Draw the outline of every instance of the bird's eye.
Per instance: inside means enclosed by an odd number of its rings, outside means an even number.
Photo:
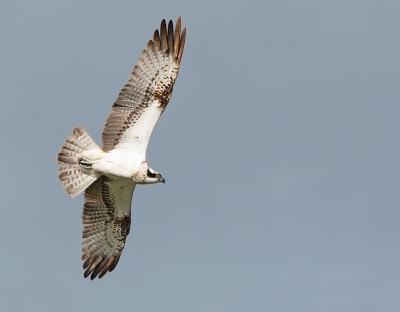
[[[162,176],[159,174],[158,173],[156,177],[159,178]]]

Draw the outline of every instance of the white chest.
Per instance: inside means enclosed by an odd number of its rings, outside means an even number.
[[[124,146],[120,146],[118,149],[114,149],[105,154],[100,160],[93,165],[93,169],[100,174],[103,175],[127,178],[129,179],[133,174],[139,170],[142,163],[145,160],[139,157],[138,157],[137,153],[134,153],[131,148],[124,148]]]

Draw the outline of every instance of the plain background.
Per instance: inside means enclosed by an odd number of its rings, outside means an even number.
[[[191,311],[306,311],[400,311],[400,198],[399,194],[400,86],[400,1],[132,1],[9,1],[0,5],[0,138],[1,142],[0,295],[1,311]],[[83,197],[69,199],[57,178],[56,154],[74,126],[83,125],[98,143],[111,106],[144,48],[163,18],[176,20],[179,15],[188,31],[181,69],[170,104],[155,128],[148,150],[148,163],[165,177],[166,185],[138,186],[133,197],[131,231],[122,257],[115,271],[100,280],[91,281],[83,278],[81,255],[81,216]]]

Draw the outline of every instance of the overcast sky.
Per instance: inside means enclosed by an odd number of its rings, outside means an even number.
[[[2,153],[0,240],[1,245],[0,300],[1,311],[81,312],[98,311],[251,312],[280,311],[311,312],[364,311],[400,311],[400,104],[400,1],[180,1],[7,1],[0,8],[0,114]],[[57,177],[56,155],[75,125],[83,125],[99,144],[104,124],[113,103],[141,53],[163,18],[176,20],[179,15],[187,29],[187,39],[179,76],[168,107],[154,130],[146,156],[152,168],[163,174],[167,184],[136,187],[132,207],[132,225],[125,249],[117,268],[100,280],[84,280],[81,257],[81,219],[83,196],[72,199],[66,195]]]

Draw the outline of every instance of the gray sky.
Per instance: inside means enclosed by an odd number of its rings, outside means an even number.
[[[400,165],[400,82],[399,1],[161,1],[9,1],[0,9],[0,83],[2,160],[0,238],[2,248],[0,272],[0,301],[3,311],[169,311],[180,312],[305,311],[400,311],[400,291]],[[141,186],[136,188],[132,208],[132,226],[123,255],[115,271],[100,280],[91,281],[83,278],[81,255],[81,217],[83,197],[72,199],[65,194],[57,177],[56,154],[74,126],[83,125],[98,143],[111,106],[146,44],[163,18],[175,20],[180,14],[188,32],[182,64],[171,102],[156,127],[146,156],[151,166],[166,178],[166,185]]]

